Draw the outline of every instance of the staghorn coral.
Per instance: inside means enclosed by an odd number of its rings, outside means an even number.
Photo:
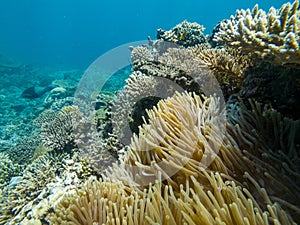
[[[98,132],[95,119],[83,115],[79,110],[77,106],[69,106],[63,108],[60,113],[57,114],[55,118],[47,122],[43,123],[41,134],[44,146],[39,149],[43,152],[66,153],[73,157],[74,160],[82,165],[84,169],[82,174],[78,173],[79,178],[85,179],[87,176],[94,175],[100,177],[103,170],[114,162],[118,156],[114,149],[106,149],[104,141],[101,138],[101,131]],[[35,157],[40,154],[37,150]],[[42,148],[46,146],[46,150]]]
[[[205,43],[207,42],[203,32],[205,28],[201,25],[195,22],[193,23],[189,22],[185,20],[170,30],[169,31],[165,31],[161,29],[157,29],[157,39],[161,39],[168,42],[172,42],[185,47],[192,46],[196,46],[194,45]]]
[[[9,182],[12,177],[19,175],[22,167],[19,165],[15,163],[10,159],[8,155],[1,152],[0,153],[0,190],[4,188]]]
[[[196,76],[200,74],[201,72],[205,67],[205,65],[201,62],[197,60],[196,56],[193,51],[190,50],[193,48],[168,48],[167,51],[160,56],[158,57],[157,62],[168,68],[173,68],[178,71],[182,71],[188,76],[192,76],[192,75]],[[174,79],[173,77],[170,78]]]
[[[150,77],[161,78],[158,80],[162,80],[158,86],[162,89],[161,93],[167,92],[169,97],[173,94],[175,90],[182,90],[193,91],[197,93],[201,93],[201,88],[199,85],[205,85],[209,83],[207,80],[208,68],[205,64],[198,61],[197,60],[194,53],[190,49],[170,47],[162,51],[154,46],[151,51],[155,56],[155,60],[142,60],[138,66],[133,65],[134,70],[142,73]],[[134,56],[138,58],[138,55]],[[163,84],[165,86],[160,86]]]
[[[134,70],[145,64],[145,62],[151,61],[150,62],[155,60],[155,56],[152,51],[151,52],[148,46],[138,46],[136,47],[130,47],[131,53],[131,59],[133,70]]]
[[[38,158],[29,165],[25,169],[21,178],[15,185],[12,185],[3,190],[1,203],[0,206],[1,215],[0,218],[0,224],[4,224],[8,222],[16,216],[21,213],[26,215],[28,208],[32,207],[32,202],[41,194],[46,185],[55,180],[56,175],[62,166],[62,159],[67,157],[65,155],[54,157],[48,154],[42,156]],[[28,203],[29,205],[24,211],[23,209]]]
[[[42,124],[41,134],[42,140],[45,146],[51,149],[61,151],[65,151],[67,152],[71,150],[76,147],[75,138],[75,131],[77,125],[82,118],[82,115],[79,110],[77,106],[68,106],[63,108],[59,114],[53,119]]]
[[[213,36],[214,41],[223,43],[240,49],[246,53],[253,52],[262,58],[266,60],[280,64],[300,64],[300,52],[299,47],[300,41],[299,37],[300,35],[300,18],[299,1],[295,0],[293,4],[287,3],[285,4],[278,10],[272,7],[267,13],[260,9],[255,5],[251,12],[250,9],[244,10],[237,10],[235,16],[231,16],[231,20],[226,20],[221,22],[219,30]]]
[[[56,112],[55,111],[51,109],[46,109],[48,110],[45,110],[39,114],[39,116],[35,119],[34,119],[33,123],[39,130],[43,125],[45,123],[49,123],[49,122],[54,120],[56,116]]]
[[[32,158],[34,154],[36,149],[39,145],[41,141],[40,137],[37,135],[32,135],[34,136],[27,137],[16,143],[16,145],[8,150],[7,153],[9,157],[13,162],[14,163],[21,165],[25,165],[30,163],[32,162]]]

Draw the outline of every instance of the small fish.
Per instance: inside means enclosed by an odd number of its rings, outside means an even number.
[[[180,41],[184,39],[186,35],[186,32],[182,32],[184,33],[181,33],[179,39]]]

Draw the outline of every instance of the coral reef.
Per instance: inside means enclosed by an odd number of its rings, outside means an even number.
[[[56,206],[54,216],[49,220],[55,224],[70,224],[75,225],[84,224],[89,225],[96,224],[206,224],[208,225],[222,222],[225,224],[243,224],[244,222],[250,224],[268,224],[274,220],[282,224],[292,224],[293,222],[277,203],[268,202],[269,207],[266,212],[258,206],[252,196],[233,182],[224,182],[219,173],[213,174],[205,173],[206,178],[209,180],[212,191],[206,191],[200,183],[192,176],[191,178],[194,188],[189,188],[189,183],[185,189],[182,185],[177,197],[171,186],[166,186],[162,189],[159,181],[142,192],[129,189],[119,182],[105,181],[89,181],[80,189],[66,194],[61,202]]]
[[[54,157],[49,155],[45,155],[36,159],[33,163],[26,167],[21,178],[18,182],[13,185],[7,186],[3,191],[1,198],[2,198],[0,206],[1,209],[0,224],[4,224],[12,219],[21,212],[22,213],[26,213],[33,203],[29,204],[32,201],[36,201],[36,198],[40,195],[42,191],[46,186],[48,184],[54,181],[57,174],[61,167],[62,161],[66,156]],[[27,204],[28,207],[24,209]]]
[[[101,131],[97,131],[96,123],[93,118],[85,117],[76,106],[66,106],[56,116],[48,121],[44,121],[44,116],[41,116],[37,122],[42,122],[41,136],[44,144],[47,148],[48,152],[67,153],[71,156],[74,156],[76,161],[78,161],[90,169],[90,175],[92,174],[100,176],[102,171],[110,165],[111,163],[116,161],[117,155],[114,151],[114,148],[109,150],[105,148],[105,144],[101,137]],[[53,111],[49,111],[44,115],[52,115]]]
[[[46,122],[42,124],[41,134],[42,140],[45,146],[54,150],[63,151],[67,152],[71,150],[76,147],[75,138],[76,126],[80,123],[78,122],[82,119],[82,115],[79,110],[77,106],[68,106],[63,108],[61,112],[53,119]]]
[[[95,113],[95,121],[97,129],[101,135],[102,139],[107,139],[112,131],[111,112],[112,105],[116,95],[115,93],[101,91],[100,93],[95,93],[95,99],[93,103],[94,103],[96,112]]]
[[[299,95],[300,97],[300,68],[287,67],[280,65],[280,66],[269,63],[263,62],[254,67],[250,67],[245,73],[244,76],[246,77],[244,81],[239,95],[245,99],[249,98],[253,98],[262,103],[267,103],[272,105],[272,107],[284,115],[296,119],[300,119]]]
[[[52,105],[55,104],[57,104],[58,101],[62,101],[73,96],[75,92],[77,86],[77,82],[73,80],[69,79],[65,79],[63,80],[56,80],[52,82],[52,84],[54,87],[47,95],[45,99],[43,104],[46,108],[53,107]]]
[[[299,38],[300,34],[300,18],[299,1],[295,0],[293,4],[287,3],[285,4],[278,10],[272,7],[267,13],[260,9],[255,5],[251,12],[251,9],[243,10],[237,10],[235,16],[231,16],[231,20],[226,20],[221,22],[219,29],[214,35],[213,40],[219,42],[241,49],[245,53],[253,52],[263,59],[280,64],[300,64],[300,52],[299,48],[300,40]]]
[[[287,204],[292,199],[282,199],[275,190],[274,182],[282,178],[264,175],[259,171],[265,165],[270,172],[275,169],[269,161],[276,162],[275,158],[268,158],[268,162],[261,162],[255,159],[253,163],[249,162],[251,158],[246,150],[242,151],[236,146],[236,142],[226,129],[239,129],[230,126],[218,131],[227,120],[219,120],[223,110],[219,108],[218,100],[211,97],[202,101],[199,96],[186,93],[181,94],[177,93],[174,97],[159,102],[158,106],[149,111],[149,124],[145,124],[140,130],[139,136],[134,135],[130,148],[121,159],[120,163],[113,166],[107,174],[104,181],[90,181],[74,192],[67,193],[53,210],[54,223],[87,224],[100,223],[116,224],[118,220],[122,224],[185,224],[213,224],[217,222],[223,222],[227,224],[243,224],[243,220],[252,223],[271,224],[274,220],[282,224],[294,224],[293,220],[289,212],[298,209],[297,205]],[[292,191],[289,183],[285,183],[280,186],[296,197],[299,194]],[[205,164],[212,156],[212,163]],[[98,214],[104,210],[105,215]],[[219,146],[219,152],[215,151]],[[271,177],[271,183],[267,182]],[[132,184],[141,184],[137,186]]]
[[[136,71],[138,72],[133,72],[130,76],[126,81],[127,85],[123,90],[119,92],[113,102],[113,106],[111,109],[111,116],[113,131],[114,134],[118,136],[119,140],[123,139],[125,141],[128,136],[126,136],[126,130],[131,136],[131,132],[129,129],[129,122],[135,118],[130,117],[135,103],[144,98],[151,96],[157,96],[156,94],[158,90],[158,81],[154,78],[141,73],[142,72]],[[140,89],[141,86],[144,89]]]
[[[16,143],[16,145],[11,148],[6,152],[11,160],[16,164],[25,165],[31,162],[35,151],[41,141],[40,137],[38,135],[35,135],[28,137]]]
[[[21,166],[15,163],[10,159],[8,155],[5,154],[0,152],[0,190],[6,186],[9,182],[11,177],[13,177],[19,175],[21,171]],[[1,197],[1,193],[0,195]]]
[[[0,120],[6,130],[0,130],[3,150],[0,154],[0,224],[68,224],[72,225],[117,224],[272,224],[297,224],[300,220],[300,171],[299,70],[299,1],[284,4],[279,10],[272,8],[267,13],[255,6],[252,10],[238,10],[230,20],[223,20],[215,28],[210,38],[203,35],[204,26],[184,21],[168,31],[157,30],[158,41],[149,39],[147,45],[130,47],[132,67],[123,67],[98,91],[96,81],[86,82],[73,98],[77,82],[73,77],[74,72],[62,72],[37,83],[32,81],[18,90],[18,94],[7,100],[4,92],[0,89],[0,97],[4,102],[2,115],[10,115],[14,120]],[[29,100],[20,97],[21,92],[28,87],[53,87],[46,95],[35,98],[26,106],[22,103]],[[13,133],[20,123],[28,124],[27,133],[14,137]],[[124,76],[129,77],[123,90],[116,90],[122,85]],[[15,105],[8,104],[14,98],[21,101]],[[27,93],[36,94],[37,88],[29,89]],[[22,115],[23,120],[18,121],[18,115]],[[24,115],[29,112],[28,118],[24,120]],[[36,109],[29,111],[30,106]]]
[[[206,43],[206,39],[203,33],[203,32],[205,28],[201,25],[195,22],[193,23],[189,22],[185,20],[170,30],[169,31],[165,31],[161,29],[157,29],[157,39],[161,39],[168,42],[172,42],[185,47],[192,46],[194,46],[198,44]]]
[[[189,48],[196,54],[197,59],[203,64],[203,63],[210,69],[212,74],[216,77],[221,86],[226,98],[233,94],[238,92],[242,86],[245,77],[245,73],[246,69],[253,65],[253,59],[251,58],[251,54],[245,55],[241,54],[241,51],[235,49],[229,48],[212,48],[207,45],[198,45],[193,48]]]
[[[141,46],[135,48],[131,48],[132,52],[131,56],[133,65],[133,70],[140,72],[151,77],[160,77],[173,81],[185,90],[192,91],[199,93],[203,93],[201,89],[210,89],[208,86],[200,87],[208,84],[207,80],[209,76],[215,76],[221,87],[226,99],[231,95],[239,92],[240,89],[245,78],[244,74],[247,68],[248,68],[254,64],[252,54],[244,55],[238,50],[231,48],[211,48],[211,46],[207,44],[202,44],[187,48],[182,48],[178,46],[173,46],[165,49],[166,46],[157,44],[161,42],[161,40],[156,41],[149,41],[149,47]]]
[[[44,111],[40,113],[38,117],[34,119],[34,122],[33,122],[36,127],[36,128],[41,129],[44,123],[49,123],[49,122],[54,120],[56,116],[56,112],[54,110],[50,109],[46,110],[44,110]]]

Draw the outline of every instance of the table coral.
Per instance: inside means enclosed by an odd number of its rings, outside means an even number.
[[[262,58],[266,60],[280,64],[300,64],[300,51],[299,47],[300,43],[300,18],[299,1],[297,0],[292,4],[288,3],[283,5],[278,11],[272,7],[267,13],[260,9],[255,5],[251,12],[250,9],[244,10],[237,10],[235,16],[231,16],[230,20],[225,20],[220,23],[220,27],[213,37],[214,41],[223,43],[240,49],[246,53],[253,52]]]

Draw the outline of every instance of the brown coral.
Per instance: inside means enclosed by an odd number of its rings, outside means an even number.
[[[228,96],[232,94],[237,92],[242,86],[244,79],[244,73],[247,68],[253,64],[250,54],[244,56],[239,50],[231,48],[212,48],[207,45],[199,45],[189,49],[191,49],[196,55],[196,60],[199,60],[199,63],[205,64],[209,68],[220,84],[223,88],[223,93],[228,95]]]
[[[247,157],[247,164],[251,165],[263,175],[263,180],[258,178],[258,173],[254,178],[259,184],[264,186],[271,194],[271,199],[275,199],[282,204],[282,206],[289,209],[298,218],[300,217],[299,208],[300,195],[299,180],[300,174],[299,139],[298,134],[300,127],[300,120],[296,121],[284,117],[273,109],[253,101],[249,101],[249,110],[241,100],[234,104],[228,104],[228,131],[235,139],[240,149],[245,149],[244,153]]]

